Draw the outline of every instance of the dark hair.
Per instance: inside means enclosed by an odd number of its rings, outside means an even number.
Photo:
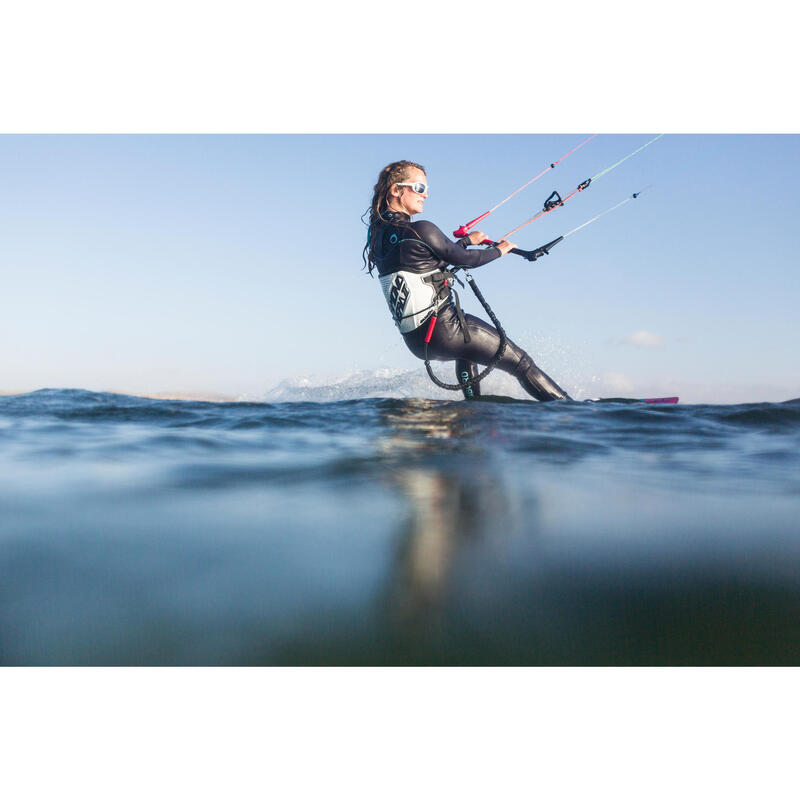
[[[391,187],[407,178],[410,169],[418,169],[424,173],[424,167],[417,163],[405,160],[391,163],[381,170],[377,181],[374,187],[372,200],[370,206],[361,217],[368,228],[367,240],[362,255],[364,266],[371,275],[376,265],[373,255],[374,244],[372,236],[375,223],[383,219],[383,214],[388,208],[389,191]]]

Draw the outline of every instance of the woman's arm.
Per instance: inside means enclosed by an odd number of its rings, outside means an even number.
[[[449,264],[458,266],[479,267],[492,261],[503,255],[503,248],[495,246],[482,250],[466,250],[466,245],[471,242],[466,237],[457,244],[448,238],[435,224],[424,220],[411,224],[414,230],[437,257]]]

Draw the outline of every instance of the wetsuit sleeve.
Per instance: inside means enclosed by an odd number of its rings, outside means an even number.
[[[427,244],[437,257],[449,264],[457,266],[478,267],[488,263],[501,256],[501,251],[495,246],[482,250],[467,250],[465,244],[460,246],[445,236],[437,226],[427,220],[413,223],[413,228],[423,241]]]

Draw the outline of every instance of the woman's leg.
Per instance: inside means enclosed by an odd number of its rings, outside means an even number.
[[[461,327],[457,324],[454,313],[448,325],[437,324],[430,345],[429,355],[439,360],[458,359],[463,362],[486,365],[491,361],[499,348],[500,336],[496,329],[479,318],[469,314],[465,315],[470,341],[465,343]],[[524,390],[540,401],[560,399],[570,399],[568,394],[553,380],[537,366],[528,354],[509,339],[504,356],[497,365],[497,369],[516,376]],[[459,376],[459,384],[464,382]]]

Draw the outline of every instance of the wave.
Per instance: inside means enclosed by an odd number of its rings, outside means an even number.
[[[365,409],[381,399],[401,401],[462,401],[462,394],[441,389],[433,384],[424,370],[379,369],[359,371],[337,378],[310,375],[285,379],[258,396],[242,395],[232,402],[171,397],[165,398],[75,389],[43,389],[23,394],[0,396],[0,414],[7,417],[54,416],[64,419],[117,417],[122,420],[160,417],[177,422],[183,414],[192,419],[234,412],[237,419],[250,413],[266,412],[278,405],[352,403],[363,400]],[[781,429],[788,433],[800,433],[800,397],[784,401],[728,404],[683,404],[673,408],[685,421],[710,422],[740,429]],[[482,385],[485,400],[503,401],[508,399],[524,401],[522,407],[538,407],[511,376],[494,372]],[[627,419],[652,418],[644,404],[627,405],[632,401],[610,402],[594,406],[593,417],[596,422],[606,417],[620,423]],[[276,416],[283,418],[288,408]],[[447,378],[442,368],[438,373]],[[561,402],[553,406],[564,408]],[[674,417],[671,427],[678,422]]]

